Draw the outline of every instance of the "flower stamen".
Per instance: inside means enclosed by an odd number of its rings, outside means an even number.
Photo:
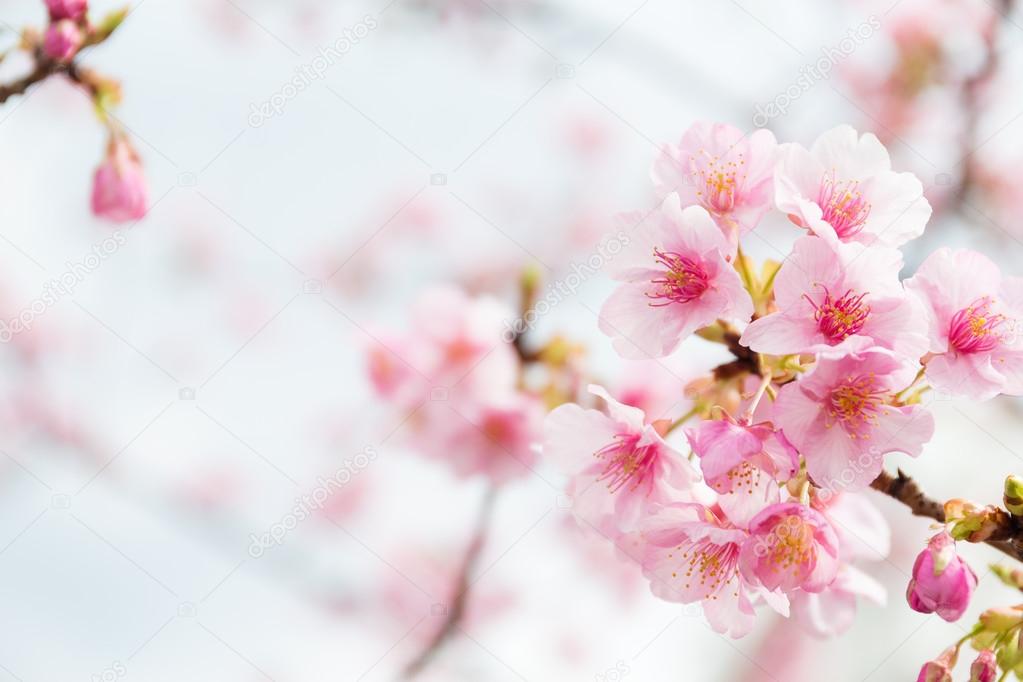
[[[698,298],[709,288],[710,277],[700,262],[689,257],[673,252],[666,252],[654,247],[654,258],[658,265],[668,268],[662,276],[650,281],[656,288],[646,294],[650,298],[659,300],[651,306],[664,306],[673,303],[687,303]]]
[[[837,299],[832,299],[830,292],[825,286],[821,285],[825,293],[824,300],[818,305],[807,294],[802,295],[814,308],[814,318],[818,325],[818,329],[828,340],[833,345],[838,344],[850,336],[860,332],[869,316],[870,306],[865,303],[866,293],[856,295],[851,289]]]
[[[595,452],[594,456],[604,461],[605,466],[597,481],[608,481],[609,492],[616,492],[631,482],[633,491],[652,475],[652,467],[657,457],[657,445],[651,444],[638,446],[639,434],[618,434],[612,442]]]
[[[831,225],[840,239],[846,239],[855,235],[862,230],[871,210],[871,204],[864,199],[860,191],[858,181],[836,181],[834,170],[823,177],[816,202],[822,210],[822,219]]]
[[[1004,335],[1002,328],[1008,321],[1007,317],[992,312],[993,299],[987,295],[976,300],[966,308],[957,312],[951,320],[949,332],[949,343],[958,352],[967,354],[992,351],[1002,343]]]

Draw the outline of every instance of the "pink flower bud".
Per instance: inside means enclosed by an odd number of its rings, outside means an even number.
[[[990,650],[985,649],[981,652],[972,664],[970,670],[970,682],[995,682],[998,675],[998,668],[995,654]]]
[[[907,588],[907,601],[913,610],[923,613],[936,613],[942,618],[950,622],[958,620],[967,608],[978,580],[970,566],[955,553],[955,543],[951,536],[944,530],[929,540],[927,548],[918,555],[913,568],[913,576]]]
[[[95,172],[91,203],[93,213],[100,217],[116,222],[126,222],[142,218],[147,213],[148,199],[147,186],[140,162],[135,152],[124,137],[115,137],[108,146],[107,157]]]
[[[69,19],[77,21],[84,16],[88,8],[87,0],[45,0],[46,5],[51,18],[54,22],[64,19]]]
[[[957,656],[957,652],[953,646],[943,652],[937,659],[927,662],[923,665],[917,678],[917,682],[953,682],[952,671],[956,663]]]
[[[81,29],[72,20],[64,19],[51,24],[46,30],[43,43],[44,50],[47,56],[56,61],[63,62],[69,61],[77,52],[83,43],[83,35]]]

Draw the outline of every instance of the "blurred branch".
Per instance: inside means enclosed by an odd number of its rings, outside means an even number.
[[[109,38],[127,15],[127,9],[110,14],[89,32],[77,54],[68,62],[60,62],[49,57],[43,49],[41,36],[31,30],[26,30],[22,37],[22,48],[31,55],[33,66],[29,73],[24,76],[6,84],[0,84],[0,105],[12,97],[25,94],[33,86],[55,75],[64,74],[73,82],[83,87],[95,98],[97,94],[97,84],[102,81],[92,72],[79,67],[76,60],[83,50],[94,45],[100,44]]]
[[[478,515],[475,531],[467,549],[457,576],[452,603],[448,605],[445,620],[423,651],[404,668],[404,679],[411,679],[425,668],[455,631],[464,617],[472,584],[470,576],[484,547],[498,489],[495,484],[491,484],[485,494]]]
[[[963,172],[952,198],[952,207],[959,208],[965,202],[977,182],[976,169],[972,157],[982,142],[978,138],[980,121],[984,108],[983,91],[997,73],[1001,61],[996,47],[997,40],[1005,24],[1012,21],[1011,14],[1015,10],[1016,0],[995,0],[992,4],[993,9],[999,16],[995,19],[989,36],[987,36],[984,59],[978,71],[963,82],[960,97],[964,118],[963,130],[960,139],[960,158],[963,165]]]

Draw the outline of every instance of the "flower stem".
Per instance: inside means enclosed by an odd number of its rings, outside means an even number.
[[[770,370],[766,370],[762,378],[761,383],[750,404],[744,415],[746,420],[751,420],[757,407],[763,396],[770,386],[772,379],[772,375]]]
[[[447,608],[445,621],[423,651],[404,668],[403,679],[412,679],[428,664],[460,625],[465,613],[469,597],[469,592],[473,582],[471,575],[484,546],[489,528],[495,501],[499,489],[496,484],[490,484],[484,495],[479,511],[475,531],[466,551],[456,578],[453,601]]]
[[[694,416],[696,416],[700,411],[698,406],[694,406],[692,409],[671,423],[665,431],[663,435],[665,437],[678,427]]]

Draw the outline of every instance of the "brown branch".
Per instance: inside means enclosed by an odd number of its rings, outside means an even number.
[[[102,43],[111,36],[127,14],[127,9],[123,11],[109,15],[100,26],[90,31],[78,52],[71,61],[64,63],[51,59],[43,50],[40,38],[34,31],[28,32],[23,37],[24,48],[32,55],[33,67],[29,73],[7,84],[0,84],[0,104],[4,104],[11,97],[23,95],[33,86],[55,75],[64,74],[71,80],[89,91],[91,96],[95,96],[95,86],[97,82],[92,73],[79,67],[76,62],[77,58],[85,49]]]
[[[945,522],[944,504],[930,498],[923,492],[915,481],[900,469],[895,477],[884,471],[870,484],[872,488],[900,502],[909,508],[913,515],[929,518],[941,523]],[[996,529],[984,542],[1016,560],[1023,561],[1023,531],[1015,519],[1007,516],[1008,520]]]
[[[66,70],[66,66],[37,54],[35,58],[34,67],[31,72],[23,77],[5,85],[0,85],[0,104],[5,103],[10,97],[25,94],[30,87],[45,80],[51,76]]]
[[[447,606],[446,619],[422,652],[404,668],[404,679],[411,679],[420,672],[435,656],[458,627],[464,617],[472,581],[470,575],[478,560],[484,546],[497,491],[496,486],[491,485],[486,492],[480,509],[475,532],[466,552],[456,579],[453,602]]]

